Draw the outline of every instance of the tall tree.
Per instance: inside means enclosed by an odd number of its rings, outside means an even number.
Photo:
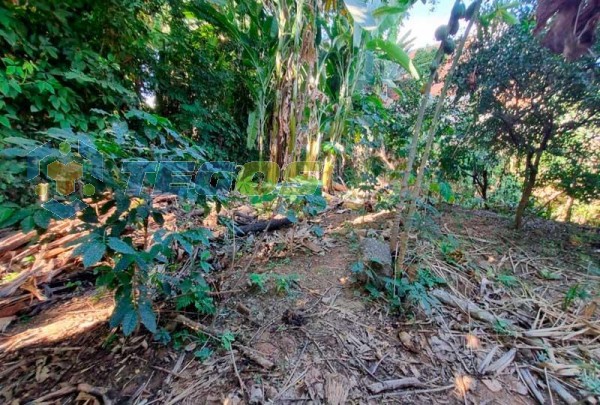
[[[522,195],[516,211],[515,226],[519,229],[523,223],[523,217],[539,177],[540,166],[545,153],[561,155],[566,149],[556,147],[583,128],[597,130],[600,123],[600,84],[591,64],[584,59],[575,64],[566,63],[561,57],[553,55],[539,44],[531,34],[532,20],[525,18],[521,24],[501,29],[485,42],[474,45],[460,68],[461,73],[458,78],[459,95],[469,94],[470,103],[480,116],[473,130],[490,135],[488,142],[492,148],[505,149],[524,161]]]

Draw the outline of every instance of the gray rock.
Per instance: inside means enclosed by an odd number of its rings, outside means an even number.
[[[392,277],[393,273],[392,258],[388,244],[374,238],[364,238],[361,243],[362,260],[365,266],[367,266],[374,271],[377,275],[385,277]]]

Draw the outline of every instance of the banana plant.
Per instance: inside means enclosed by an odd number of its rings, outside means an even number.
[[[331,101],[329,118],[324,121],[322,127],[327,136],[328,145],[338,146],[345,128],[345,124],[352,105],[352,96],[356,90],[360,80],[364,75],[365,60],[377,57],[397,64],[417,79],[419,75],[408,54],[397,38],[397,27],[414,1],[407,0],[398,2],[396,6],[382,5],[378,0],[367,3],[361,0],[344,0],[344,12],[339,13],[327,34],[331,41],[330,51],[327,56],[329,80],[324,82],[324,91]],[[329,192],[332,188],[337,147],[326,149],[322,177],[323,189]],[[337,86],[327,86],[332,80]]]
[[[258,147],[261,157],[264,152],[267,124],[273,96],[272,78],[277,65],[277,50],[280,33],[279,21],[268,8],[261,3],[253,0],[243,0],[239,2],[228,1],[220,6],[213,2],[202,0],[187,3],[186,16],[191,20],[199,20],[206,21],[224,32],[226,36],[240,46],[242,50],[240,56],[246,64],[254,70],[255,76],[245,84],[251,89],[256,108],[250,112],[248,117],[247,138],[247,146],[252,149],[258,140]]]

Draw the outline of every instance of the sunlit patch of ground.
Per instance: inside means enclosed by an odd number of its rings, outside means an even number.
[[[539,394],[545,401],[559,403],[556,391],[550,391],[547,382],[557,383],[579,399],[585,399],[578,374],[585,371],[580,358],[599,359],[598,337],[600,322],[593,298],[575,298],[565,310],[565,296],[572,286],[582,286],[594,295],[600,278],[589,273],[583,264],[596,259],[592,245],[595,230],[578,231],[551,221],[532,221],[522,233],[511,229],[510,219],[487,211],[471,211],[449,206],[428,226],[436,226],[436,233],[421,226],[418,236],[411,238],[411,261],[448,282],[438,289],[474,305],[465,312],[452,303],[438,304],[430,315],[405,305],[404,313],[393,312],[389,297],[377,299],[352,281],[351,265],[359,259],[359,242],[364,236],[387,240],[394,213],[372,213],[364,215],[341,207],[299,225],[257,236],[235,263],[212,273],[221,277],[220,291],[236,291],[217,300],[220,316],[203,318],[191,311],[182,314],[218,331],[230,331],[236,338],[231,352],[224,349],[217,339],[209,344],[214,353],[205,360],[196,355],[205,343],[193,340],[180,350],[158,344],[142,330],[127,338],[105,326],[114,306],[111,297],[96,298],[92,289],[51,305],[29,319],[17,318],[0,339],[0,401],[33,400],[55,395],[54,400],[69,401],[85,394],[81,383],[105,391],[114,401],[164,403],[248,403],[253,398],[263,403],[452,403],[533,404]],[[502,323],[493,324],[477,319],[477,309],[517,324],[519,334],[525,331],[551,348],[549,358],[540,361],[537,341],[513,334]],[[161,323],[171,331],[181,330],[170,307],[161,307]],[[251,286],[248,277],[251,273],[265,276],[265,292]],[[244,350],[250,347],[273,367],[257,363]],[[316,238],[308,229],[317,225],[324,233]],[[256,260],[246,267],[256,248]]]
[[[40,317],[36,318],[34,324],[25,321],[13,328],[8,335],[0,338],[0,352],[9,352],[32,346],[47,345],[66,340],[85,333],[97,327],[106,323],[113,310],[114,304],[112,298],[108,296],[98,298],[94,295],[88,294],[60,304],[43,313]]]

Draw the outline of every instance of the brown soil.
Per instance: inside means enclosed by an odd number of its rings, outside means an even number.
[[[212,342],[215,353],[203,362],[193,354],[203,347],[201,341],[188,341],[181,350],[159,344],[143,331],[127,339],[105,326],[113,305],[112,298],[85,289],[66,301],[56,302],[35,316],[11,324],[0,340],[0,403],[25,403],[55,393],[46,403],[99,403],[102,396],[76,389],[63,395],[59,392],[82,384],[108,389],[105,397],[117,403],[290,403],[421,403],[528,404],[537,402],[526,382],[529,375],[546,403],[561,403],[560,397],[546,385],[556,380],[578,400],[589,397],[578,377],[592,361],[600,362],[600,326],[598,312],[590,306],[598,300],[598,274],[586,274],[586,263],[598,264],[598,231],[537,220],[520,233],[510,230],[510,220],[490,212],[448,208],[434,222],[436,237],[413,237],[408,277],[414,279],[416,270],[424,267],[447,281],[445,289],[461,299],[469,299],[482,309],[512,321],[521,330],[541,330],[538,342],[476,319],[476,314],[438,303],[429,314],[410,302],[403,302],[404,312],[393,311],[389,297],[377,299],[352,282],[349,267],[359,258],[358,239],[366,235],[386,238],[392,215],[383,213],[362,216],[347,210],[331,211],[317,219],[326,232],[324,238],[307,238],[307,223],[272,233],[257,243],[257,256],[245,272],[252,250],[233,266],[222,271],[221,291],[243,290],[235,295],[223,295],[216,318],[199,318],[191,313],[184,314],[219,332],[230,331],[236,337],[231,352]],[[564,311],[562,307],[566,291],[578,282],[590,291],[591,298],[575,299]],[[248,273],[271,274],[264,293],[248,284]],[[249,347],[274,365],[270,369],[258,364],[244,349]],[[443,256],[440,241],[452,236],[459,246]],[[171,321],[175,314],[164,308],[160,317],[168,329],[182,328]],[[403,379],[401,387],[378,391],[377,383]],[[545,359],[535,344],[544,343]],[[276,282],[286,276],[288,289]],[[513,275],[501,283],[498,275]]]

